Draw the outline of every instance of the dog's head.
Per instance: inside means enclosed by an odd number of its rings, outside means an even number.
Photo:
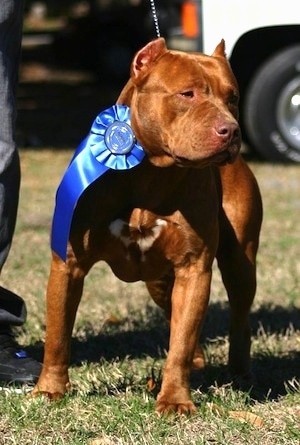
[[[150,160],[154,165],[163,167],[173,165],[200,167],[211,164],[222,164],[234,161],[239,151],[241,143],[240,130],[237,122],[239,93],[237,83],[225,55],[224,41],[220,42],[211,56],[198,53],[187,53],[179,51],[173,51],[166,48],[164,39],[160,38],[153,41],[140,50],[134,57],[131,67],[131,77],[118,99],[118,103],[130,105],[132,127],[138,140],[147,153]]]

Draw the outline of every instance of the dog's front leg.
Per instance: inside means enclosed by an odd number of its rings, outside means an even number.
[[[156,411],[163,414],[167,414],[171,412],[177,412],[180,414],[189,414],[196,410],[195,406],[191,399],[190,392],[190,373],[193,361],[194,354],[200,332],[205,316],[208,304],[211,280],[211,267],[201,272],[201,267],[198,263],[175,272],[175,281],[172,296],[172,302],[171,325],[169,350],[164,371],[161,390],[157,398],[157,404]]]
[[[39,379],[33,391],[32,395],[41,394],[45,394],[51,399],[58,399],[62,397],[66,391],[69,385],[68,368],[69,364],[70,346],[72,331],[78,306],[82,293],[84,274],[78,267],[64,263],[54,254],[51,266],[51,270],[48,283],[47,298],[46,335],[43,369]]]

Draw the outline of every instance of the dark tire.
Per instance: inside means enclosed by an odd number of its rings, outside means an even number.
[[[243,124],[248,137],[255,150],[266,160],[278,162],[291,162],[300,163],[300,45],[286,48],[277,53],[260,66],[249,85],[245,97],[243,113]]]

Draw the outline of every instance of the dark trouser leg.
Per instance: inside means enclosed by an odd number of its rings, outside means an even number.
[[[1,0],[0,17],[0,131],[0,271],[1,271],[9,252],[15,227],[18,204],[20,180],[20,169],[19,158],[15,140],[16,106],[16,93],[20,55],[23,11],[23,0]],[[25,304],[21,298],[7,291],[0,287],[0,329],[8,325],[20,325],[25,321],[26,315]]]

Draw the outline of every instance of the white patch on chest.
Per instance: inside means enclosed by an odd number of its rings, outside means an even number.
[[[137,244],[142,254],[149,250],[153,245],[155,241],[160,235],[163,228],[167,226],[167,221],[160,219],[156,219],[153,227],[147,229],[147,235],[143,236],[141,231],[138,237],[130,236],[129,227],[127,223],[120,219],[118,219],[109,224],[109,229],[111,233],[114,237],[119,238],[122,243],[127,247],[131,244]]]
[[[131,243],[133,241],[131,241],[129,236],[122,235],[122,232],[125,227],[128,226],[123,220],[119,219],[118,219],[114,221],[109,225],[109,229],[112,235],[115,237],[120,239],[127,248]]]

